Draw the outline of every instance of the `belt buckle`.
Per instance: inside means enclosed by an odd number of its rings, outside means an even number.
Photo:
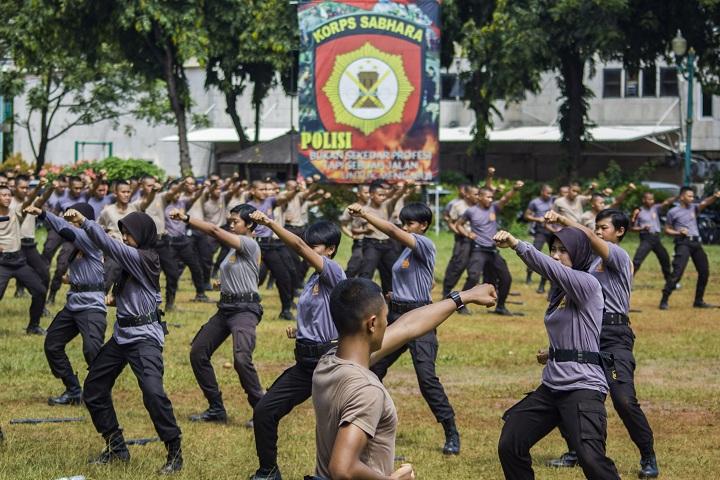
[[[583,353],[582,351],[578,351],[577,354],[577,359],[578,363],[584,363],[584,358]]]

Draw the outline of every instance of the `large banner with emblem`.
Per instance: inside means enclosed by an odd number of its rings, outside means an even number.
[[[340,183],[363,183],[374,179],[430,181],[438,177],[439,151],[438,131],[440,91],[440,0],[396,1],[363,1],[310,1],[300,4],[298,13],[301,38],[299,84],[300,132],[298,148],[298,162],[301,176],[320,174],[326,181]]]

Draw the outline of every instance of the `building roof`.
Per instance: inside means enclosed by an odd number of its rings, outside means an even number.
[[[647,126],[638,125],[628,126],[619,125],[615,126],[598,126],[588,129],[593,142],[630,142],[678,131],[680,127],[674,126]],[[533,126],[490,131],[489,138],[491,142],[559,142],[561,138],[561,133],[558,126]],[[188,141],[192,143],[238,143],[238,135],[234,128],[208,128],[195,130],[188,133]],[[457,127],[455,128],[440,128],[440,142],[470,142],[473,138],[472,127]],[[259,140],[265,142],[276,139],[286,134],[288,130],[284,128],[268,128],[262,127],[260,131]],[[160,139],[165,142],[178,142],[178,135],[173,135]],[[254,139],[254,129],[247,129],[248,138]]]

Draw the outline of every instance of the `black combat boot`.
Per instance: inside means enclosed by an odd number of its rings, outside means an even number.
[[[448,455],[459,455],[460,451],[460,437],[455,422],[454,417],[443,421],[442,423],[446,438],[443,450],[443,454]]]
[[[52,406],[55,405],[78,405],[82,403],[82,390],[78,379],[76,375],[71,376],[63,379],[66,390],[59,396],[48,398],[48,404]]]
[[[102,465],[117,461],[128,462],[130,459],[130,454],[124,439],[121,428],[107,435],[103,435],[106,442],[106,448],[98,457],[90,461],[90,464]]]
[[[547,462],[547,465],[551,467],[562,468],[572,468],[578,465],[578,459],[577,455],[575,451],[569,451],[561,455],[561,457],[556,459],[552,459]]]
[[[167,312],[174,311],[175,309],[175,295],[167,294],[166,298],[165,311]]]
[[[642,479],[651,478],[657,478],[659,475],[659,471],[655,455],[644,456],[642,457],[640,463],[641,469],[638,474],[638,478]]]
[[[261,468],[257,470],[255,474],[251,476],[249,480],[282,480],[281,474],[279,468],[280,467],[275,466],[271,468]]]
[[[659,306],[659,309],[663,310],[667,310],[668,309],[668,305],[669,295],[663,293]]]
[[[158,474],[164,475],[168,475],[176,473],[182,470],[183,466],[183,461],[181,445],[181,438],[177,437],[176,439],[164,443],[168,452],[166,462],[158,472]]]
[[[222,401],[221,397],[218,399],[210,402],[209,408],[203,412],[198,414],[192,415],[189,418],[190,421],[199,422],[214,422],[227,423],[227,414]]]

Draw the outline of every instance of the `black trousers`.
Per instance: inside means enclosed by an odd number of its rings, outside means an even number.
[[[49,265],[51,264],[57,250],[62,246],[65,241],[54,229],[48,227],[47,232],[47,236],[44,244],[43,249],[42,255],[48,264]]]
[[[652,251],[656,256],[661,268],[666,283],[670,279],[671,273],[671,266],[668,252],[662,244],[660,234],[640,233],[640,243],[634,255],[633,259],[634,275],[638,272],[647,255]]]
[[[40,325],[40,319],[44,309],[46,300],[47,288],[42,282],[40,278],[33,268],[23,261],[17,266],[9,266],[0,264],[0,299],[3,298],[8,284],[11,278],[14,278],[27,288],[31,296],[31,303],[29,311],[29,321],[28,328]]]
[[[38,251],[36,243],[32,242],[33,243],[25,243],[20,247],[25,256],[27,264],[36,272],[39,277],[42,284],[47,288],[49,287],[50,277],[50,265]]]
[[[430,408],[437,421],[441,422],[453,418],[455,414],[442,385],[436,373],[436,362],[439,345],[436,333],[434,330],[406,344],[399,349],[391,353],[374,364],[371,369],[378,377],[382,381],[386,375],[388,370],[405,351],[409,350],[422,396]],[[387,319],[390,325],[401,316],[392,312]]]
[[[166,285],[166,294],[168,298],[175,298],[178,289],[178,285],[181,272],[180,265],[181,263],[187,266],[190,271],[193,284],[197,295],[203,294],[205,292],[203,275],[198,256],[193,247],[192,243],[188,237],[174,237],[167,240],[169,257],[166,261],[165,265]]]
[[[346,268],[345,272],[347,278],[354,278],[359,276],[362,267],[363,257],[363,239],[355,239],[352,244],[351,255]]]
[[[193,230],[191,240],[198,255],[203,278],[203,283],[206,285],[210,283],[213,264],[213,256],[218,247],[217,241],[213,238],[201,232]]]
[[[443,282],[443,297],[447,296],[448,293],[453,290],[460,279],[463,273],[467,268],[469,263],[471,250],[473,242],[469,238],[459,235],[455,235],[454,245],[451,257],[447,265]]]
[[[663,290],[663,295],[669,297],[682,277],[689,260],[691,258],[698,274],[695,297],[695,302],[702,302],[704,298],[704,294],[709,278],[709,265],[707,256],[700,241],[689,241],[685,239],[675,240],[675,251],[672,263],[672,273]]]
[[[120,428],[112,399],[111,393],[114,383],[125,367],[129,364],[137,380],[143,396],[143,403],[150,416],[156,431],[163,442],[168,442],[179,437],[181,433],[175,418],[172,405],[163,388],[163,379],[164,369],[161,345],[151,340],[146,340],[120,345],[112,337],[101,349],[91,366],[84,384],[83,399],[89,411],[96,430],[104,436],[111,434]]]
[[[392,290],[392,266],[397,259],[399,254],[395,245],[391,240],[386,240],[380,241],[373,239],[366,238],[363,240],[362,263],[359,275],[361,278],[372,279],[376,268],[379,272],[381,281],[382,292],[385,294]]]
[[[50,292],[52,296],[60,289],[64,275],[66,274],[69,268],[70,258],[76,250],[76,248],[72,242],[64,242],[62,245],[56,260],[56,266],[50,285]]]
[[[500,307],[504,306],[511,287],[512,278],[507,265],[504,259],[497,250],[492,250],[486,249],[473,242],[468,268],[467,280],[462,290],[467,290],[473,287],[479,283],[481,274],[482,274],[486,283],[492,283],[496,285],[498,294],[497,306]]]
[[[606,456],[607,415],[604,404],[605,395],[597,391],[584,389],[568,391],[554,391],[541,384],[536,390],[505,412],[503,417],[505,421],[499,441],[498,451],[505,478],[515,480],[535,479],[529,450],[556,427],[561,425],[567,434],[570,445],[577,452],[580,464],[586,477],[591,480],[608,480],[620,478],[613,461]]]
[[[541,227],[537,227],[537,230],[534,235],[533,243],[533,247],[537,250],[542,252],[543,249],[546,243],[550,249],[551,243],[553,236],[553,234]],[[547,281],[543,276],[541,279],[540,286],[544,286]],[[532,270],[528,268],[527,273],[528,277],[532,272]]]
[[[63,308],[54,318],[49,327],[45,338],[44,349],[48,364],[53,375],[62,380],[65,386],[69,388],[68,382],[76,382],[75,372],[65,351],[65,346],[79,334],[81,335],[83,355],[87,365],[91,365],[103,344],[106,327],[106,313],[101,311],[73,311]]]
[[[234,363],[234,367],[239,377],[241,385],[247,396],[250,406],[254,408],[263,395],[263,390],[257,372],[253,363],[252,356],[256,343],[256,327],[260,320],[261,308],[258,304],[245,304],[249,307],[244,311],[232,311],[218,310],[198,332],[191,343],[190,362],[196,379],[206,398],[210,404],[221,401],[221,394],[211,360],[212,355],[228,336],[232,335]]]
[[[293,284],[295,276],[294,267],[292,263],[288,263],[290,255],[286,246],[278,241],[274,241],[266,242],[264,241],[260,243],[262,261],[275,279],[283,311],[291,309],[293,298]]]
[[[309,264],[300,256],[288,248],[287,250],[292,260],[295,271],[293,286],[295,290],[302,288],[304,283],[307,272],[309,268]],[[285,228],[292,233],[304,239],[305,226],[299,226],[287,225]]]
[[[295,407],[310,398],[312,390],[312,374],[320,358],[308,358],[306,359],[297,359],[296,364],[284,371],[272,385],[255,407],[253,418],[256,449],[260,467],[266,469],[274,468],[277,464],[277,446],[279,421]]]

